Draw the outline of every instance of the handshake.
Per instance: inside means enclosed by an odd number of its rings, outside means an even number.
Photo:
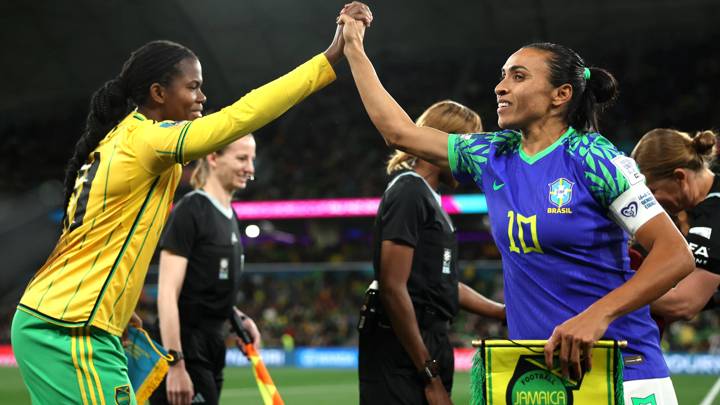
[[[366,4],[356,1],[344,5],[336,19],[336,24],[343,25],[347,21],[355,20],[363,23],[363,26],[368,27],[371,25],[373,19],[372,12]]]
[[[372,13],[367,5],[356,0],[351,3],[345,4],[339,13],[336,19],[337,27],[335,35],[331,44],[325,52],[326,57],[333,64],[339,60],[344,54],[346,46],[361,46],[364,36],[365,28],[370,26],[373,20]]]

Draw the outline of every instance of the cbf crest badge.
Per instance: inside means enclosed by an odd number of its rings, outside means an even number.
[[[548,208],[547,213],[552,214],[571,214],[572,210],[567,206],[572,200],[572,195],[574,183],[564,178],[559,178],[549,184],[549,200],[555,206]]]

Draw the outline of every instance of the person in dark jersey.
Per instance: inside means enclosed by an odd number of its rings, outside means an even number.
[[[374,259],[375,278],[379,283],[378,319],[359,334],[359,388],[361,404],[447,404],[452,387],[454,367],[453,349],[448,336],[449,326],[460,308],[485,316],[504,319],[504,305],[487,299],[468,286],[458,281],[457,238],[452,220],[440,205],[440,196],[436,190],[440,184],[457,185],[449,171],[401,151],[396,151],[388,163],[387,171],[393,178],[386,188],[375,220]],[[481,130],[481,118],[472,110],[456,102],[445,100],[432,105],[417,119],[417,125],[437,128],[449,131],[468,132]]]
[[[693,135],[673,129],[654,129],[645,134],[637,144],[632,153],[647,181],[648,186],[660,204],[671,214],[682,216],[687,223],[685,237],[695,259],[695,270],[650,306],[654,314],[661,315],[670,321],[679,319],[690,320],[704,308],[712,307],[717,304],[713,298],[720,285],[720,180],[710,168],[716,156],[717,135],[711,131],[701,131]]]
[[[237,218],[231,205],[233,194],[247,186],[248,181],[254,177],[255,141],[251,134],[198,161],[190,182],[195,190],[185,195],[173,209],[161,238],[158,287],[158,321],[162,344],[174,358],[166,378],[150,399],[152,404],[218,403],[222,387],[226,353],[225,340],[226,323],[238,309],[234,307],[236,302],[240,275],[245,260]],[[240,313],[254,340],[259,341],[260,336],[254,321]]]
[[[474,183],[485,192],[492,231],[502,258],[509,339],[545,339],[545,366],[553,368],[553,355],[557,350],[562,374],[580,376],[583,369],[592,367],[591,347],[600,338],[628,341],[628,347],[621,352],[630,358],[624,369],[624,396],[627,403],[654,399],[657,404],[678,404],[657,337],[658,331],[647,306],[693,270],[693,259],[682,236],[648,189],[634,161],[620,153],[598,130],[598,115],[617,95],[617,81],[604,69],[589,66],[577,53],[562,45],[547,43],[528,44],[511,55],[500,70],[501,78],[496,88],[498,124],[502,130],[494,133],[454,134],[415,125],[383,87],[363,49],[364,26],[343,15],[346,57],[368,115],[388,144],[441,167],[449,167],[457,180]],[[630,270],[627,249],[628,233],[650,252],[637,272]]]

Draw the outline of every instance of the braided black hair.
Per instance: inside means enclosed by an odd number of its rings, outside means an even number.
[[[64,207],[65,211],[75,187],[75,180],[81,167],[89,158],[90,154],[110,131],[135,107],[145,105],[149,96],[150,86],[155,82],[167,87],[179,70],[178,64],[186,58],[197,58],[192,51],[184,46],[170,41],[159,40],[147,43],[133,52],[124,64],[121,73],[115,78],[108,81],[92,95],[88,114],[83,132],[76,144],[73,155],[66,165],[64,184]]]

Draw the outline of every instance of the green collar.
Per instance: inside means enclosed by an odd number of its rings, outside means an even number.
[[[555,142],[546,148],[532,156],[527,155],[524,151],[522,147],[522,143],[520,143],[519,148],[519,154],[521,159],[527,163],[532,165],[536,162],[552,152],[569,136],[575,131],[573,127],[568,127],[567,131],[560,136]]]
[[[141,121],[145,121],[147,118],[142,114],[136,110],[132,113],[134,118]]]

